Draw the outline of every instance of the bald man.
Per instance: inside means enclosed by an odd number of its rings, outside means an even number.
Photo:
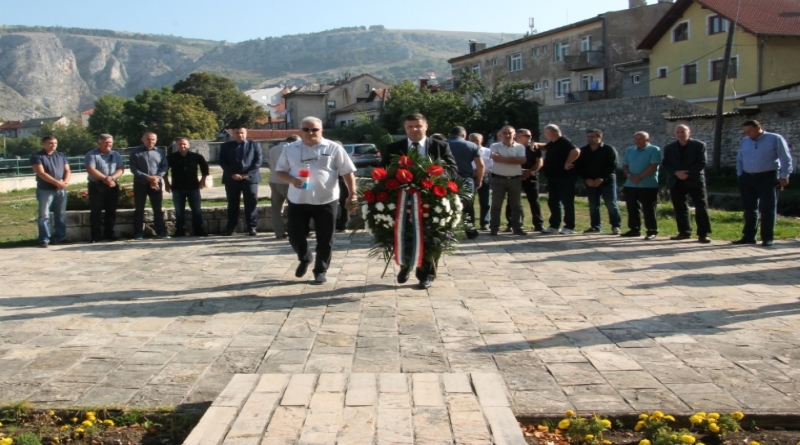
[[[641,212],[644,216],[646,235],[643,240],[654,240],[658,234],[656,210],[658,198],[658,169],[662,159],[660,148],[651,144],[648,132],[639,131],[634,136],[635,145],[627,149],[623,158],[623,171],[627,178],[624,187],[625,200],[628,211],[628,223],[629,231],[620,236],[627,237],[637,237],[641,235]]]
[[[667,176],[667,187],[669,188],[679,234],[670,238],[674,240],[683,240],[692,238],[692,229],[689,210],[686,197],[690,196],[695,207],[695,218],[699,243],[710,243],[711,226],[707,208],[707,196],[704,171],[707,161],[706,144],[702,142],[691,138],[691,129],[687,126],[682,124],[677,126],[674,131],[676,141],[664,146],[662,165]]]

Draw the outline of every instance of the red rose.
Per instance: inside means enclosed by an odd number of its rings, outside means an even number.
[[[368,190],[363,193],[363,197],[367,203],[371,203],[375,202],[375,195],[373,191],[369,190]]]
[[[410,171],[403,169],[398,169],[396,176],[396,179],[401,183],[405,184],[410,183],[413,179],[413,175]]]
[[[388,173],[385,169],[381,168],[374,168],[372,172],[372,178],[376,181],[381,181],[385,179],[388,175]]]
[[[82,192],[81,195],[83,198],[87,198],[88,197],[88,193],[86,192]]]
[[[129,195],[130,197],[134,197],[135,196],[134,192],[130,192]]]
[[[388,198],[388,193],[384,192],[379,192],[376,196],[377,201],[380,202],[385,202]]]
[[[439,197],[445,197],[447,193],[447,190],[443,187],[439,186],[435,186],[433,189],[434,196],[435,195]]]
[[[457,193],[459,189],[457,184],[455,182],[449,181],[447,185],[448,188],[451,192],[456,193]]]
[[[436,165],[432,165],[427,169],[427,173],[431,176],[433,177],[437,177],[441,176],[444,172],[444,171],[443,167]]]
[[[387,189],[389,190],[393,190],[397,189],[400,185],[399,181],[395,179],[388,179],[385,184]]]
[[[426,189],[431,189],[433,186],[434,185],[433,181],[429,180],[430,179],[426,179],[421,182],[421,186]]]
[[[412,166],[413,162],[410,157],[406,156],[407,155],[403,155],[399,157],[398,163],[400,167],[404,168],[408,168]]]

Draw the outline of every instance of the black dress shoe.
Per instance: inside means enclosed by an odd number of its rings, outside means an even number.
[[[771,240],[763,240],[761,243],[761,245],[765,247],[769,247],[773,245],[773,241]]]
[[[397,276],[397,280],[398,284],[403,284],[407,282],[409,278],[410,274],[410,268],[406,267],[401,267],[401,268]]]
[[[641,236],[640,232],[638,231],[631,230],[629,231],[624,233],[619,236],[623,237],[637,237]]]
[[[420,281],[420,285],[419,283],[421,289],[427,289],[431,287],[432,287],[433,277],[429,276],[424,280]]]
[[[307,272],[310,263],[308,262],[303,262],[301,261],[297,268],[295,272],[295,276],[299,278],[303,277]]]
[[[670,237],[670,240],[683,240],[690,239],[692,235],[688,234],[682,233],[675,236]]]
[[[709,236],[705,235],[698,237],[698,242],[701,243],[706,244],[711,243],[711,239]]]
[[[502,231],[505,233],[510,233],[514,230],[509,226],[507,227]]]
[[[250,228],[248,231],[248,235],[251,236],[256,236],[257,234],[257,230],[254,228]]]
[[[466,237],[471,240],[476,238],[479,236],[479,232],[476,230],[472,230],[474,231],[470,231],[466,232]]]
[[[226,229],[220,234],[223,236],[232,236],[235,230],[233,229]]]
[[[314,281],[311,283],[319,285],[324,283],[327,282],[326,273],[322,272],[324,273],[315,273],[314,276]]]
[[[754,240],[750,240],[742,238],[743,239],[735,240],[737,241],[733,241],[730,243],[737,245],[741,245],[756,244],[756,241]]]

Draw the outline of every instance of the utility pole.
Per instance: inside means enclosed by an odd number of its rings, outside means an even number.
[[[736,23],[729,21],[728,24],[729,27],[723,62],[723,71],[720,80],[716,111],[716,116],[714,137],[713,158],[713,169],[718,172],[721,167],[721,151],[722,145],[721,140],[724,121],[723,116],[723,106],[726,86],[730,64],[730,59]]]

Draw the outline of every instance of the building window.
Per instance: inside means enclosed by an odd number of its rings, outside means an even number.
[[[569,54],[569,41],[565,42],[562,42],[554,44],[554,49],[555,61],[563,61],[565,56]]]
[[[583,75],[581,78],[581,89],[584,91],[593,90],[593,75]]]
[[[365,84],[365,92],[368,93],[371,91],[370,88],[370,84]]]
[[[666,67],[659,67],[657,73],[657,77],[660,78],[666,78],[668,74],[668,68]]]
[[[640,75],[632,75],[631,78],[633,84],[639,84],[640,82]]]
[[[517,53],[508,57],[508,71],[511,72],[522,71],[522,54]]]
[[[495,58],[491,60],[491,65],[493,66],[497,66],[497,59]]]
[[[453,90],[454,88],[454,81],[451,79],[445,81],[445,89],[448,90]]]
[[[538,91],[541,90],[541,84],[539,82],[535,82],[533,85],[533,87],[534,91]]]
[[[727,30],[727,20],[717,15],[708,17],[708,35],[726,32]]]
[[[327,104],[327,108],[330,109],[335,109],[335,101],[328,101]]]
[[[592,42],[591,36],[585,36],[581,38],[581,50],[582,52],[586,51],[590,51],[592,46],[591,42]]]
[[[684,65],[682,71],[683,78],[682,81],[683,85],[690,84],[696,84],[698,79],[697,78],[697,62],[692,64]]]
[[[672,35],[672,42],[684,41],[689,39],[689,22],[685,21],[680,23],[673,28]]]
[[[544,55],[548,54],[548,48],[545,44],[545,46],[542,46],[541,51],[543,56]]]
[[[549,80],[544,80],[543,83],[543,89],[549,89]]]
[[[533,48],[532,52],[532,56],[537,57],[535,56],[539,56],[539,48]]]
[[[472,66],[472,72],[476,74],[479,79],[481,76],[481,68],[480,64],[479,64]]]
[[[715,60],[710,61],[710,80],[712,81],[721,80],[722,78],[724,62],[724,57],[723,59]],[[727,78],[734,78],[738,77],[738,57],[731,57],[729,67],[728,74]]]
[[[569,94],[570,90],[570,86],[571,80],[569,79],[558,79],[555,83],[556,92],[555,95],[556,98],[561,98]]]

